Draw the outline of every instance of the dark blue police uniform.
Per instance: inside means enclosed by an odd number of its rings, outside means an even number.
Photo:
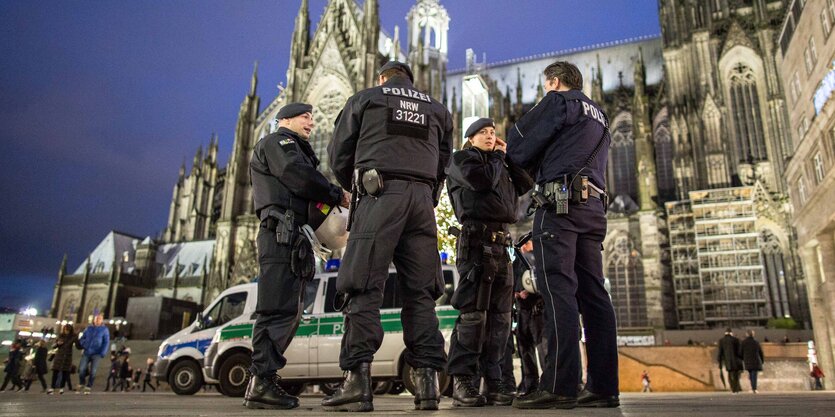
[[[591,194],[586,203],[569,203],[568,214],[557,214],[552,206],[540,207],[535,214],[533,230],[538,288],[544,298],[547,353],[539,388],[563,397],[576,397],[580,357],[578,328],[579,320],[578,312],[583,314],[588,360],[587,390],[600,396],[618,396],[618,365],[615,316],[612,304],[604,285],[601,250],[606,231],[605,202]],[[514,163],[536,174],[536,183],[541,186],[560,179],[564,175],[587,175],[592,186],[604,191],[609,140],[606,118],[599,106],[577,89],[563,92],[551,91],[510,130],[508,137],[508,156]],[[584,168],[589,158],[602,139],[602,144],[595,158]]]

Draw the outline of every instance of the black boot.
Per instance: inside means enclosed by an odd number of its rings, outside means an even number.
[[[565,409],[571,409],[577,407],[577,398],[562,396],[543,390],[538,390],[514,399],[512,403],[514,408],[523,409],[548,409],[552,408]]]
[[[619,398],[617,395],[609,396],[599,395],[585,389],[579,394],[577,401],[577,407],[615,408],[619,406]]]
[[[431,368],[412,368],[410,374],[411,381],[415,390],[415,410],[438,410],[438,406],[440,398],[439,384],[436,370]]]
[[[453,376],[454,387],[453,388],[453,406],[470,407],[480,407],[486,405],[486,398],[480,394],[478,388],[476,388],[474,384],[477,380],[475,377],[466,375]]]
[[[245,399],[245,406],[250,409],[291,409],[299,406],[299,401],[297,397],[287,394],[279,384],[280,379],[277,374],[267,377],[261,377],[253,375],[249,382]]]
[[[373,395],[369,363],[362,363],[353,370],[346,372],[346,377],[342,384],[333,395],[325,397],[322,401],[322,405],[326,411],[343,411],[364,412],[373,411]]]
[[[511,405],[515,397],[516,393],[512,386],[505,383],[500,380],[487,380],[487,393],[486,397],[488,405],[493,405],[504,406]]]

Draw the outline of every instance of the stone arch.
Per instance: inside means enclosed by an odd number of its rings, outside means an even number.
[[[103,313],[104,304],[104,300],[100,294],[93,294],[90,298],[86,303],[81,320],[81,321],[92,322],[92,316],[96,310],[97,311]]]

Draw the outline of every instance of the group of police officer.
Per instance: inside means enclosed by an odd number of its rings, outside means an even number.
[[[283,354],[295,334],[302,310],[304,281],[313,277],[312,245],[300,228],[315,221],[308,212],[350,207],[350,234],[337,281],[345,327],[339,362],[346,375],[341,387],[321,402],[328,411],[373,411],[371,363],[384,338],[379,314],[390,263],[394,262],[403,299],[402,323],[416,410],[437,410],[440,399],[438,372],[444,370],[453,377],[453,404],[457,406],[510,405],[519,408],[615,407],[619,406],[614,311],[603,285],[601,247],[606,228],[604,178],[609,140],[607,122],[600,107],[580,92],[583,77],[574,65],[561,61],[548,66],[544,72],[548,94],[510,130],[507,143],[496,136],[494,121],[482,117],[467,128],[465,149],[452,153],[453,118],[444,105],[413,87],[414,77],[407,64],[391,61],[378,70],[378,85],[351,96],[337,119],[328,149],[329,165],[339,185],[331,184],[318,169],[319,162],[308,140],[313,129],[312,106],[302,103],[287,104],[277,114],[279,130],[258,141],[250,165],[256,214],[261,221],[257,243],[260,272],[251,372],[244,403],[247,408],[288,409],[298,407],[298,399],[282,390],[277,372],[287,363]],[[514,289],[513,253],[509,225],[515,222],[519,198],[532,188],[536,210],[533,233],[536,279],[541,297],[542,329],[528,340],[543,338],[545,359],[541,381],[528,381],[525,395],[516,395],[514,384],[507,383],[511,311],[514,295],[532,309],[527,291]],[[437,227],[434,212],[446,179],[455,214],[462,226],[456,243],[460,280],[451,301],[460,313],[452,335],[448,359],[435,312],[435,301],[443,292],[444,284],[437,248]],[[587,383],[580,393],[579,314],[583,314],[588,355]],[[539,343],[529,342],[523,366],[530,376],[530,350]]]

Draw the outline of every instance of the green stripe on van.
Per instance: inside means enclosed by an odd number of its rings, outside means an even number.
[[[300,323],[295,337],[309,337],[314,335],[327,336],[335,336],[344,334],[344,317],[340,314],[335,313],[319,317],[312,317],[309,321]],[[245,323],[226,327],[221,330],[220,341],[234,339],[251,338],[254,323]],[[401,312],[381,312],[381,322],[384,332],[402,332]],[[459,314],[457,310],[450,309],[436,311],[440,330],[452,330]]]

